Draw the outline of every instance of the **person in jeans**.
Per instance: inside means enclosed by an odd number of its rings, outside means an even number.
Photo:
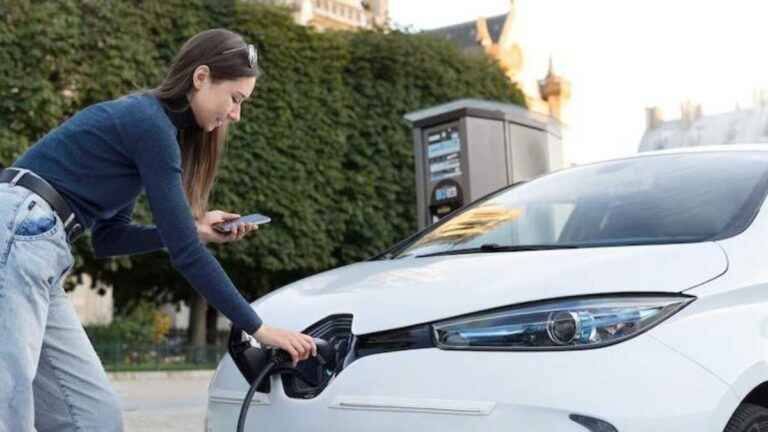
[[[260,343],[283,348],[291,354],[294,364],[317,353],[310,336],[265,325],[203,244],[228,242],[240,239],[256,227],[243,225],[228,235],[218,234],[211,226],[238,216],[220,211],[206,211],[229,123],[239,121],[241,104],[251,95],[259,75],[256,48],[234,32],[215,28],[195,35],[183,45],[159,87],[89,106],[43,137],[0,175],[0,432],[49,431],[122,431],[120,403],[61,285],[72,266],[71,242],[84,231],[91,229],[93,250],[98,257],[137,254],[166,249],[174,266],[207,301]],[[155,225],[149,226],[131,223],[135,202],[142,190],[146,193]]]

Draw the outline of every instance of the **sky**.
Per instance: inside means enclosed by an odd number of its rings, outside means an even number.
[[[768,38],[768,26],[764,23],[768,12],[768,2],[760,0],[699,1],[689,0],[517,0],[517,29],[524,56],[524,79],[540,79],[546,75],[549,56],[553,56],[555,71],[571,81],[572,91],[564,150],[567,163],[584,163],[629,155],[636,152],[646,126],[646,107],[659,106],[666,120],[679,119],[681,104],[687,100],[701,104],[705,115],[752,107],[754,89],[768,89],[768,55],[764,54]],[[395,24],[415,31],[440,27],[506,13],[510,10],[510,0],[390,0],[390,16]]]

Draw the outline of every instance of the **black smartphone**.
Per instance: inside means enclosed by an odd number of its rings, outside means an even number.
[[[236,227],[243,224],[255,224],[259,225],[264,224],[271,222],[271,218],[262,214],[254,213],[239,218],[237,219],[213,225],[212,228],[221,233],[229,233]]]

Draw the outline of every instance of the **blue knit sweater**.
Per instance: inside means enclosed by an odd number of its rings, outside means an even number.
[[[92,231],[92,244],[97,257],[138,254],[167,248],[173,265],[208,302],[241,328],[252,334],[261,326],[260,318],[237,290],[218,262],[199,240],[190,207],[182,185],[181,154],[177,137],[179,128],[198,127],[190,110],[183,114],[171,111],[153,95],[144,92],[87,107],[47,134],[16,161],[13,166],[31,170],[49,182],[69,203],[81,224]],[[146,192],[156,226],[131,224],[135,202],[142,189]]]

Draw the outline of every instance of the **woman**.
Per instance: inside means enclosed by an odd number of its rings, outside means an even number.
[[[197,34],[183,45],[163,82],[156,89],[87,107],[44,137],[0,175],[0,377],[0,431],[80,431],[122,431],[121,408],[93,348],[60,285],[73,263],[69,244],[85,229],[91,229],[93,249],[98,257],[144,253],[165,248],[175,268],[217,309],[261,343],[289,351],[295,363],[317,353],[310,336],[266,326],[243,298],[203,243],[237,241],[256,227],[243,225],[228,235],[219,234],[211,227],[238,215],[206,209],[229,123],[239,121],[241,105],[252,93],[259,73],[256,49],[233,32],[217,28]],[[136,197],[145,190],[156,227],[131,224]]]

